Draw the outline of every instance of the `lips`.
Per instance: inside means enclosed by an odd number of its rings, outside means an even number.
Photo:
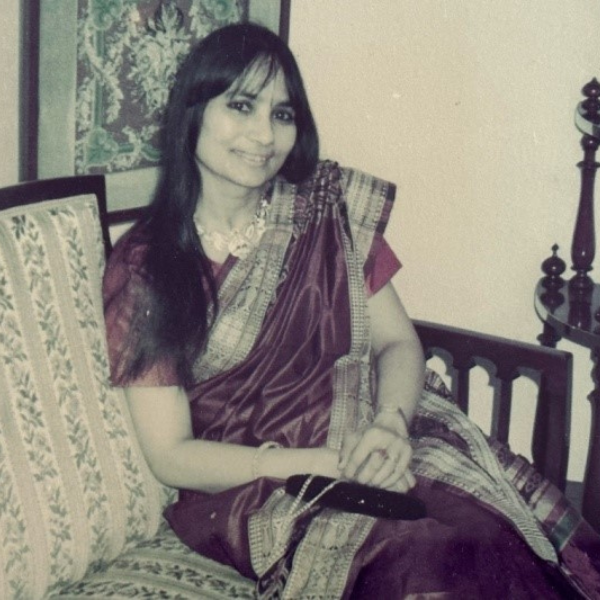
[[[239,157],[243,160],[249,164],[256,166],[263,166],[273,157],[273,153],[266,154],[254,153],[237,150],[232,151]]]

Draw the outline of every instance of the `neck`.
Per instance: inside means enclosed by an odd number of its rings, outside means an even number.
[[[236,195],[231,193],[222,195],[211,190],[204,190],[198,201],[195,217],[206,228],[224,230],[234,229],[244,225],[254,216],[263,194],[263,190],[259,189],[245,190]]]

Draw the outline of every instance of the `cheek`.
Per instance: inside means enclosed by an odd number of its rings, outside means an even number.
[[[208,109],[205,113],[197,144],[197,149],[202,148],[207,149],[224,144],[234,139],[236,132],[236,124],[228,117],[214,110],[210,111]]]
[[[202,153],[202,143],[201,136],[199,136],[196,144],[195,153],[195,157],[199,160]]]
[[[196,146],[196,158],[202,160],[206,158],[207,154],[210,154],[210,143],[207,148],[207,138],[206,134],[201,133],[198,139]]]
[[[203,135],[202,134],[202,129],[201,129],[196,142],[196,146],[195,151],[196,149],[196,154],[199,154],[202,144]]]
[[[223,127],[219,127],[215,128],[212,123],[203,127],[200,133],[196,147],[196,156],[198,157],[205,156],[206,157],[220,153],[226,148],[231,138],[227,129]]]
[[[281,153],[286,155],[290,153],[294,146],[296,142],[297,136],[297,131],[295,127],[289,127],[282,131],[281,133],[279,146],[281,150]]]

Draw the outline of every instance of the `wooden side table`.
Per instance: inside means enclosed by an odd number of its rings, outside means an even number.
[[[586,291],[579,290],[558,278],[552,278],[547,276],[538,283],[535,294],[535,308],[544,325],[543,333],[538,337],[543,346],[554,347],[562,337],[590,349],[593,363],[592,378],[594,387],[588,397],[591,404],[591,416],[590,437],[584,481],[581,510],[585,518],[596,530],[600,532],[600,285],[594,284]]]
[[[542,345],[554,348],[561,337],[590,349],[593,364],[592,375],[593,390],[588,396],[591,406],[590,439],[582,495],[582,514],[600,532],[600,285],[595,283],[589,275],[596,252],[594,206],[595,174],[600,165],[596,160],[596,153],[600,145],[600,83],[594,78],[581,89],[585,99],[578,104],[575,113],[575,126],[583,134],[580,142],[584,158],[578,165],[581,172],[581,182],[579,202],[571,247],[572,277],[567,283],[562,277],[567,265],[557,254],[558,246],[553,246],[553,255],[542,263],[542,269],[545,274],[536,287],[535,296],[535,310],[544,323],[543,333],[538,338]]]

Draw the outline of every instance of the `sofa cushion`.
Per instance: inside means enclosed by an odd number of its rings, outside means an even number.
[[[90,575],[83,580],[66,587],[48,600],[63,600],[84,598],[139,599],[170,598],[180,600],[208,600],[255,599],[254,582],[244,578],[232,568],[219,564],[192,551],[181,543],[166,523],[156,537],[119,557],[103,572]]]
[[[158,528],[165,494],[147,468],[133,432],[122,390],[110,388],[101,299],[101,277],[105,261],[95,196],[79,196],[0,211],[0,490],[0,598],[40,598],[55,589],[82,578],[88,570],[97,570],[130,547],[153,536]]]

